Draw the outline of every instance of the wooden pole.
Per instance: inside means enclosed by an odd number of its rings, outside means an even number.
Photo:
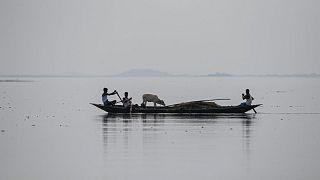
[[[212,101],[225,100],[232,100],[228,98],[215,98],[217,99],[213,99],[199,100],[193,101],[183,102],[181,103],[185,103],[200,102]],[[168,106],[172,106],[182,104],[180,103],[176,103],[178,104],[166,105]]]

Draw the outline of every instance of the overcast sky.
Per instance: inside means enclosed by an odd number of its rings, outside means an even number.
[[[134,68],[149,68],[171,73],[206,74],[216,72],[224,72],[233,74],[306,73],[320,73],[320,1],[316,0],[86,0],[0,0],[0,74],[49,74],[72,73],[95,74],[114,74]]]

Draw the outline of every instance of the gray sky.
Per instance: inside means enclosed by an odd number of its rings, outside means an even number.
[[[0,0],[0,74],[50,74],[55,73],[114,74],[134,68],[148,68],[173,73],[203,74],[217,72],[223,72],[235,74],[303,73],[320,72],[320,1],[315,0],[148,0],[12,0]]]

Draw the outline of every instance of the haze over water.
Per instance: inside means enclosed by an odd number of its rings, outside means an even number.
[[[20,78],[21,82],[0,82],[0,179],[12,180],[19,179],[53,179],[95,179],[99,180],[106,179],[160,179],[209,179],[319,179],[320,152],[320,96],[320,78],[261,78],[239,77],[211,78],[165,77],[161,78]],[[203,116],[187,115],[183,116],[161,115],[108,115],[88,103],[101,103],[102,87],[108,87],[110,91],[117,89],[121,96],[126,90],[133,99],[133,103],[140,104],[143,93],[155,93],[168,104],[172,104],[192,100],[219,98],[230,98],[230,101],[216,101],[222,105],[238,105],[241,101],[241,93],[250,88],[255,104],[263,104],[263,107],[256,108],[257,114],[252,111],[239,115],[221,115]],[[112,99],[119,100],[115,95]]]

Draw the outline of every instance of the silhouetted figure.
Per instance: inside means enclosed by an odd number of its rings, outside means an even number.
[[[102,101],[105,106],[115,105],[116,104],[116,100],[110,101],[109,101],[107,96],[114,95],[118,92],[115,90],[113,91],[115,92],[109,93],[108,92],[108,88],[104,88],[103,91],[104,91],[102,95]]]
[[[132,101],[132,97],[128,98],[128,92],[126,92],[124,93],[125,97],[123,97],[123,101],[122,99],[124,107],[126,108],[131,106],[132,102],[131,99]]]
[[[244,105],[250,106],[252,102],[254,99],[250,94],[250,90],[248,89],[246,89],[246,94],[242,94],[242,99],[247,101],[244,102],[240,104],[244,106],[246,106]]]

